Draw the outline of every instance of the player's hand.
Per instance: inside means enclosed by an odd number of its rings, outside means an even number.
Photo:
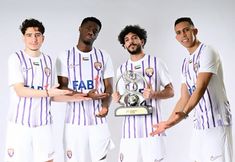
[[[149,134],[152,136],[156,136],[155,135],[163,133],[167,128],[169,128],[168,122],[166,121],[162,121],[164,122],[161,122],[157,124],[153,125],[153,127],[155,130]]]
[[[55,85],[49,89],[48,90],[49,97],[59,96],[64,95],[72,94],[74,92],[71,90],[66,90],[58,89],[59,85],[60,84],[57,84]]]
[[[149,83],[145,89],[144,87],[143,96],[145,99],[152,99],[154,96],[154,90],[153,90],[151,85]]]
[[[72,97],[74,100],[75,101],[81,101],[88,100],[92,100],[92,98],[86,96],[88,95],[84,93],[76,93],[72,95]]]
[[[108,110],[110,110],[106,107],[102,107],[102,109],[95,115],[98,117],[104,117],[108,114]]]
[[[117,103],[118,103],[121,97],[120,93],[118,92],[113,92],[112,97],[113,101]]]
[[[92,98],[90,99],[96,100],[103,99],[111,95],[108,93],[98,93],[96,89],[94,89],[90,90],[87,94],[87,97]]]

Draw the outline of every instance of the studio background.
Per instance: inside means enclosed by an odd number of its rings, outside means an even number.
[[[1,64],[0,73],[1,74],[0,85],[0,161],[3,161],[3,154],[5,141],[6,125],[6,120],[9,103],[9,97],[7,79],[7,60],[10,54],[24,47],[22,40],[22,35],[19,29],[20,24],[27,18],[35,18],[43,22],[46,29],[45,34],[45,40],[42,49],[43,52],[55,57],[63,50],[76,45],[79,36],[78,29],[83,18],[89,16],[94,16],[101,20],[103,26],[94,45],[99,48],[105,49],[111,56],[115,71],[119,65],[128,59],[128,54],[119,43],[117,37],[120,32],[126,25],[137,24],[146,29],[148,34],[147,42],[145,46],[145,53],[157,56],[164,60],[168,67],[172,77],[175,93],[174,98],[163,101],[162,106],[163,118],[166,119],[169,115],[180,94],[180,71],[183,58],[188,55],[187,51],[176,41],[174,30],[174,22],[178,17],[187,16],[191,17],[199,30],[198,37],[201,41],[209,44],[215,47],[219,52],[222,60],[224,71],[224,79],[227,92],[230,102],[233,115],[235,117],[235,99],[234,88],[235,78],[234,71],[235,67],[234,62],[235,58],[234,53],[235,31],[235,2],[231,0],[177,0],[173,1],[169,0],[119,0],[115,1],[109,0],[71,0],[67,1],[63,0],[52,0],[48,1],[44,0],[37,1],[33,0],[0,0],[0,49],[1,53],[0,66]],[[190,118],[168,130],[166,139],[167,155],[166,162],[189,162],[189,142],[191,134],[192,122]],[[54,129],[56,145],[56,155],[55,162],[63,162],[63,151],[62,144],[63,124],[65,109],[65,104],[61,103],[54,103],[52,108],[54,123]],[[114,117],[114,109],[119,105],[112,103],[108,117],[109,124],[112,136],[116,146],[117,147],[108,154],[108,162],[116,162],[118,158],[119,143],[121,132],[122,117]],[[233,125],[233,134],[235,134],[234,129]]]

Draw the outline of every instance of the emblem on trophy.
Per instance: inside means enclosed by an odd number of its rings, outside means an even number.
[[[147,82],[145,78],[140,74],[136,72],[129,70],[124,73],[118,78],[115,87],[117,92],[118,91],[119,80],[123,79],[125,88],[125,92],[124,93],[121,97],[119,101],[121,105],[121,106],[115,109],[115,116],[119,116],[138,115],[144,115],[151,114],[152,112],[152,107],[146,105],[146,102],[143,96],[138,90],[138,83],[142,83],[141,82],[146,85],[147,85]]]

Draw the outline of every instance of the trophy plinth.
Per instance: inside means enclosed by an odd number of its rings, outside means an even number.
[[[148,106],[146,106],[146,102],[143,96],[139,91],[138,93],[138,82],[144,82],[145,85],[147,85],[147,82],[144,77],[137,73],[132,71],[127,71],[121,75],[118,79],[116,83],[116,91],[118,91],[118,84],[121,78],[123,79],[125,86],[125,92],[121,97],[119,101],[119,102],[121,105],[121,106],[115,109],[115,116],[120,116],[139,115],[147,115],[152,113],[152,107]]]

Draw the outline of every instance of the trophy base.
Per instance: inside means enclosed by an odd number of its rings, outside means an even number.
[[[120,106],[122,107],[117,107],[119,108],[115,109],[115,116],[132,116],[143,115],[147,115],[152,113],[152,107],[136,106],[128,107]]]

